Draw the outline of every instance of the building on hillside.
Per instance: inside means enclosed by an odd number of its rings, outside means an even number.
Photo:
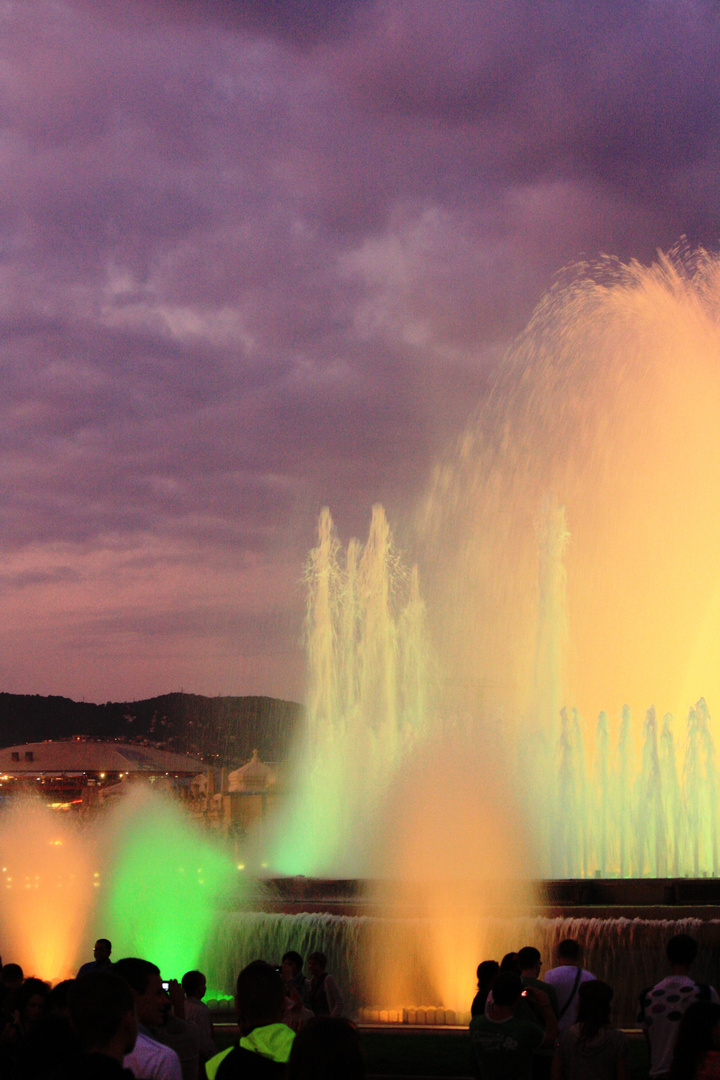
[[[90,813],[124,795],[130,784],[140,781],[176,795],[201,823],[232,839],[241,840],[255,823],[264,819],[282,795],[277,766],[261,761],[256,749],[248,762],[234,770],[211,768],[198,759],[146,745],[98,741],[77,737],[70,740],[53,740],[0,748],[0,802],[27,791],[39,794],[55,809]]]
[[[200,761],[188,756],[145,745],[97,741],[77,737],[70,740],[52,740],[0,748],[0,799],[25,791],[38,792],[56,808],[85,810],[97,807],[107,799],[119,794],[126,782],[140,779],[165,789],[176,789],[183,782],[187,783],[207,767]]]

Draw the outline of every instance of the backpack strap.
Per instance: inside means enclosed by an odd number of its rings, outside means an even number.
[[[560,1021],[567,1011],[574,999],[580,983],[582,974],[582,968],[578,967],[572,988],[569,996],[561,1010],[558,1016],[558,1021]]]

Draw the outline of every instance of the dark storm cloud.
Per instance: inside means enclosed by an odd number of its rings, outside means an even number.
[[[90,653],[91,627],[114,626],[139,648],[159,625],[168,651],[137,669],[129,645],[93,684],[101,697],[159,689],[168,669],[175,683],[201,677],[199,655],[228,690],[274,690],[273,662],[256,660],[277,655],[279,609],[288,616],[283,663],[296,679],[301,598],[296,589],[320,504],[330,503],[344,535],[365,530],[372,502],[384,501],[402,532],[436,454],[473,411],[503,350],[562,265],[605,251],[646,260],[684,235],[714,247],[720,227],[717,204],[720,34],[716,7],[698,3],[554,4],[437,2],[113,3],[6,3],[0,12],[0,380],[0,533],[4,542],[6,615],[21,638],[32,592],[32,642],[54,633],[53,664],[62,671],[63,640],[74,641],[76,689],[83,679],[79,640]],[[27,688],[70,692],[70,683],[22,661]],[[189,656],[192,623],[201,640],[204,609],[216,649]],[[256,665],[234,671],[232,659],[245,641]]]
[[[423,135],[425,144],[453,147],[456,156],[446,161],[449,169],[473,174],[475,185],[461,185],[460,194],[478,190],[478,181],[500,190],[512,183],[591,179],[632,203],[639,199],[667,201],[673,178],[691,163],[717,156],[719,77],[716,59],[720,36],[719,16],[715,5],[636,3],[600,7],[574,3],[538,5],[494,3],[481,5],[449,5],[441,21],[432,4],[400,5],[356,55],[352,74],[353,86],[381,123],[395,113],[404,129]],[[426,153],[425,179],[438,188],[448,178],[445,171],[433,173],[432,150]]]

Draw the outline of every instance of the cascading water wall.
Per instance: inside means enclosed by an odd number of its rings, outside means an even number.
[[[273,825],[273,836],[266,838],[269,866],[279,873],[342,877],[371,876],[379,829],[386,827],[383,807],[399,767],[425,735],[428,686],[432,678],[425,631],[425,609],[420,595],[417,571],[405,569],[393,547],[392,537],[383,508],[375,506],[366,545],[352,539],[344,556],[327,508],[320,515],[317,547],[311,552],[307,570],[308,598],[306,629],[308,672],[306,732],[295,756],[287,808]]]
[[[525,819],[548,876],[717,874],[720,829],[712,711],[720,709],[720,564],[717,557],[720,505],[720,257],[678,250],[649,267],[609,260],[566,274],[538,306],[526,330],[509,351],[486,400],[454,452],[437,467],[420,515],[424,586],[449,709],[474,707],[478,728],[500,723],[516,767],[515,788],[526,797]]]
[[[613,1019],[616,1026],[635,1027],[638,997],[643,989],[653,985],[667,974],[666,943],[676,933],[692,934],[701,946],[693,973],[698,982],[712,983],[716,979],[720,949],[720,921],[694,918],[669,919],[558,917],[504,911],[484,917],[484,936],[478,953],[466,954],[466,966],[470,967],[469,992],[454,1006],[452,1019],[443,1018],[439,1023],[466,1023],[474,992],[472,976],[478,959],[499,958],[522,943],[536,946],[545,960],[554,956],[560,942],[570,936],[583,944],[586,967],[614,988]],[[258,956],[279,957],[292,948],[304,955],[322,947],[332,959],[332,971],[344,989],[346,1005],[352,1016],[358,1008],[361,1020],[377,1019],[378,1007],[398,1008],[398,1004],[379,1005],[379,999],[358,980],[357,973],[369,956],[380,970],[387,966],[388,954],[377,947],[379,942],[393,942],[391,954],[399,954],[409,972],[415,974],[427,951],[428,937],[433,928],[424,917],[391,918],[383,928],[375,917],[347,917],[314,912],[293,915],[232,912],[218,920],[208,969],[217,985],[233,985],[238,969]],[[404,1008],[421,1007],[440,1008],[440,1002],[430,990],[431,997],[405,998]]]

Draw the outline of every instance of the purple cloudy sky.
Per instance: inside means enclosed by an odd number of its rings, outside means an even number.
[[[342,538],[365,533],[372,503],[382,500],[399,531],[409,519],[437,453],[466,424],[501,353],[564,264],[605,253],[647,261],[682,237],[715,249],[720,233],[720,9],[715,2],[532,3],[516,0],[296,0],[6,0],[0,7],[2,162],[0,517],[3,541],[0,689],[107,700],[165,692],[302,694],[302,568],[320,506],[330,504]]]

